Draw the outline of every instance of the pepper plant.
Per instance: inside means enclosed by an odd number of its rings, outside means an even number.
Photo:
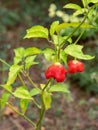
[[[6,105],[29,122],[33,127],[36,130],[41,130],[42,122],[46,111],[51,108],[52,98],[54,92],[57,92],[70,93],[70,92],[66,84],[65,80],[67,77],[67,73],[71,74],[83,72],[84,70],[84,65],[81,60],[90,60],[94,58],[94,56],[91,56],[83,53],[83,46],[79,44],[79,40],[83,34],[86,29],[91,28],[96,28],[91,21],[94,8],[96,8],[98,4],[98,0],[82,0],[83,6],[82,8],[78,5],[71,3],[68,4],[63,7],[66,8],[70,8],[75,10],[73,14],[82,14],[83,20],[79,23],[69,23],[63,22],[65,23],[61,23],[58,21],[53,21],[51,24],[49,29],[43,26],[39,25],[34,26],[26,30],[26,34],[23,38],[42,38],[46,39],[49,43],[53,45],[53,47],[51,48],[46,48],[42,50],[42,49],[36,47],[22,48],[24,47],[16,48],[14,51],[15,55],[13,59],[13,63],[14,64],[10,65],[6,62],[4,60],[0,59],[0,61],[7,65],[9,68],[8,78],[5,84],[0,85],[4,90],[1,97],[0,101],[0,105],[2,109]],[[51,61],[51,65],[47,68],[45,72],[46,84],[36,84],[32,79],[29,74],[29,69],[34,65],[40,64],[34,59],[41,54],[48,64],[47,60],[48,61]],[[38,108],[40,112],[39,119],[38,118],[36,123],[30,119],[26,115],[26,110],[28,109],[28,105],[30,102],[32,103]],[[9,100],[12,96],[19,99],[19,103],[20,111],[14,109],[13,104],[14,103]],[[72,26],[73,30],[70,34],[66,36],[62,36],[62,30]],[[73,36],[75,32],[79,30],[80,29],[81,29],[81,33],[74,42],[73,40]],[[21,82],[21,85],[16,87],[16,89],[13,89],[13,85],[17,80],[15,79],[19,78]],[[31,89],[28,87],[23,79],[23,75],[25,76],[32,85]],[[36,96],[40,96],[40,102],[38,99],[38,102]],[[89,6],[90,3],[92,3],[92,6]],[[69,59],[69,55],[71,59],[70,61]]]

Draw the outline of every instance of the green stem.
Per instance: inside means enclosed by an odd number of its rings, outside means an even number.
[[[74,43],[74,44],[78,44],[77,43],[85,31],[86,30],[82,30],[81,34],[79,36],[75,42]],[[94,7],[91,8],[88,12],[86,16],[87,19],[89,13],[91,10],[91,9],[95,7],[95,4]]]
[[[13,96],[15,95],[9,90],[2,86],[5,86],[1,84],[0,85],[0,86]]]
[[[81,34],[79,36],[74,43],[74,44],[78,44],[77,43],[80,39],[85,31],[86,30],[82,30]]]
[[[59,37],[59,33],[57,33],[58,41],[58,51],[57,49],[58,53],[57,52],[58,56],[58,62],[60,62],[60,50],[61,50],[60,46]]]
[[[20,80],[23,85],[24,87],[25,85],[25,83],[22,78],[20,74],[18,74],[18,76]]]
[[[59,46],[58,51],[58,62],[60,62],[60,56],[61,48]]]
[[[22,117],[27,121],[34,127],[36,126],[34,122],[32,121],[26,116],[15,109],[11,104],[7,102],[6,104],[7,104],[10,109],[11,109],[16,113]]]
[[[36,130],[41,130],[41,129],[43,118],[45,114],[45,107],[43,105],[43,109],[42,107],[40,114],[40,118],[37,124]]]
[[[42,91],[42,92],[45,91],[45,90],[48,86],[49,84],[52,80],[52,78],[50,78],[45,86]]]
[[[83,20],[82,21],[73,31],[67,38],[65,41],[65,42],[70,38],[72,37],[74,33],[78,30],[85,21],[88,16],[89,12],[94,8],[96,7],[98,3],[95,4],[95,5],[90,8],[90,9],[86,14]],[[62,45],[61,47],[63,47]]]
[[[75,32],[79,29],[86,19],[88,14],[89,13],[87,13],[83,20],[73,31],[67,38],[65,42],[70,38],[72,37]]]
[[[36,106],[40,109],[41,109],[41,107],[34,99],[33,97],[32,99],[31,99]],[[15,97],[13,93],[7,89],[5,87],[4,89],[13,96]],[[4,85],[0,85],[2,88],[3,86]]]
[[[39,89],[36,84],[35,84],[27,73],[26,71],[25,74],[30,82],[35,88]]]
[[[43,94],[44,92],[47,88],[50,83],[51,83],[52,79],[53,78],[49,79],[47,83],[43,89],[42,92],[41,96],[42,106],[40,113],[40,118],[36,126],[36,130],[41,130],[42,123],[43,119],[44,116],[46,111],[43,99]]]
[[[11,66],[6,62],[0,58],[0,61],[9,67]]]
[[[23,85],[24,87],[25,85],[25,84],[20,74],[18,74],[18,76],[20,80]],[[11,67],[10,64],[9,64],[0,58],[0,61],[9,67]]]
[[[33,103],[40,109],[41,109],[41,107],[34,99],[33,97],[32,99]]]

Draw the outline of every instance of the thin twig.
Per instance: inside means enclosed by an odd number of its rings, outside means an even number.
[[[0,61],[9,67],[10,67],[10,65],[2,59],[0,57]]]
[[[33,103],[40,109],[41,109],[41,107],[34,99],[33,97],[32,99]]]
[[[9,67],[11,67],[11,65],[7,63],[7,62],[0,58],[0,61]],[[20,74],[18,74],[18,76],[20,80],[23,85],[24,87],[25,85],[25,84]]]
[[[35,88],[39,89],[36,84],[35,84],[27,73],[25,73],[25,74],[30,82]]]
[[[21,113],[14,108],[11,104],[7,102],[6,104],[7,104],[10,109],[11,109],[16,113],[22,117],[27,121],[34,127],[36,126],[34,122],[32,121],[26,116],[22,113]]]
[[[81,34],[79,36],[74,43],[74,44],[78,44],[77,43],[80,39],[85,31],[86,30],[82,30]]]
[[[70,38],[72,37],[74,33],[78,30],[85,21],[88,16],[88,15],[92,9],[96,7],[98,3],[97,3],[93,6],[92,6],[85,16],[81,23],[76,27],[70,35],[66,38],[65,42]],[[62,45],[61,47],[63,47]]]

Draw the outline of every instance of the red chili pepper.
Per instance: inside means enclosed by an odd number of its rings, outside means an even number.
[[[56,64],[51,64],[53,65],[49,66],[45,73],[46,79],[53,78],[58,82],[63,82],[66,77],[65,75],[67,72],[67,71],[64,67],[64,66],[59,63],[54,63]]]
[[[68,63],[68,72],[72,74],[76,73],[77,72],[83,72],[84,70],[84,65],[81,61],[75,60],[70,60]]]

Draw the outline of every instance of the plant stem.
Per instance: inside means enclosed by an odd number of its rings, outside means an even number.
[[[45,107],[43,105],[43,109],[42,107],[40,114],[40,118],[37,124],[36,130],[41,130],[42,123],[45,112]]]
[[[45,91],[45,90],[48,86],[49,84],[52,80],[52,78],[50,78],[43,89],[42,92]]]
[[[66,38],[65,42],[70,38],[72,37],[74,33],[78,30],[85,21],[88,16],[89,12],[94,8],[96,7],[98,3],[95,4],[95,5],[90,8],[90,9],[86,14],[84,18],[80,24],[76,27],[70,35]],[[61,47],[63,47],[62,44]]]
[[[2,59],[0,57],[0,61],[9,67],[10,67],[10,65]]]
[[[9,67],[11,67],[10,64],[9,64],[2,59],[0,57],[0,61]],[[24,87],[25,85],[25,84],[20,74],[18,74],[18,76],[20,80],[23,85]]]
[[[20,74],[18,74],[18,76],[20,80],[23,85],[24,87],[25,85],[25,83],[22,78]]]
[[[7,104],[9,108],[10,108],[16,113],[22,117],[27,121],[34,127],[35,127],[35,123],[32,121],[26,116],[15,109],[11,104],[7,102],[6,104]]]
[[[35,84],[27,73],[26,71],[25,74],[30,82],[35,88],[39,89],[36,84]]]
[[[75,32],[79,29],[86,19],[88,14],[89,13],[87,13],[82,22],[75,28],[71,34],[67,37],[65,42],[70,38],[72,37]]]
[[[46,111],[43,99],[43,94],[47,87],[48,87],[49,83],[51,83],[52,79],[53,78],[49,79],[47,83],[43,89],[42,91],[41,98],[42,105],[40,113],[40,118],[36,126],[36,130],[41,130],[42,123],[43,119],[44,116]]]
[[[40,109],[41,109],[41,107],[34,99],[33,97],[32,99],[31,99],[36,106]],[[13,93],[14,92],[9,91],[8,89],[4,88],[5,90],[13,96],[15,97]],[[3,87],[2,84],[1,87]]]
[[[33,103],[40,109],[41,109],[41,107],[34,99],[33,97],[32,99]]]
[[[58,60],[60,63],[60,55],[61,49],[59,45],[58,52]]]
[[[82,30],[81,34],[79,36],[74,43],[74,44],[78,44],[77,43],[80,39],[85,31],[86,30]]]
[[[59,33],[57,33],[58,41],[58,60],[60,63],[60,50],[61,50],[59,37]]]

